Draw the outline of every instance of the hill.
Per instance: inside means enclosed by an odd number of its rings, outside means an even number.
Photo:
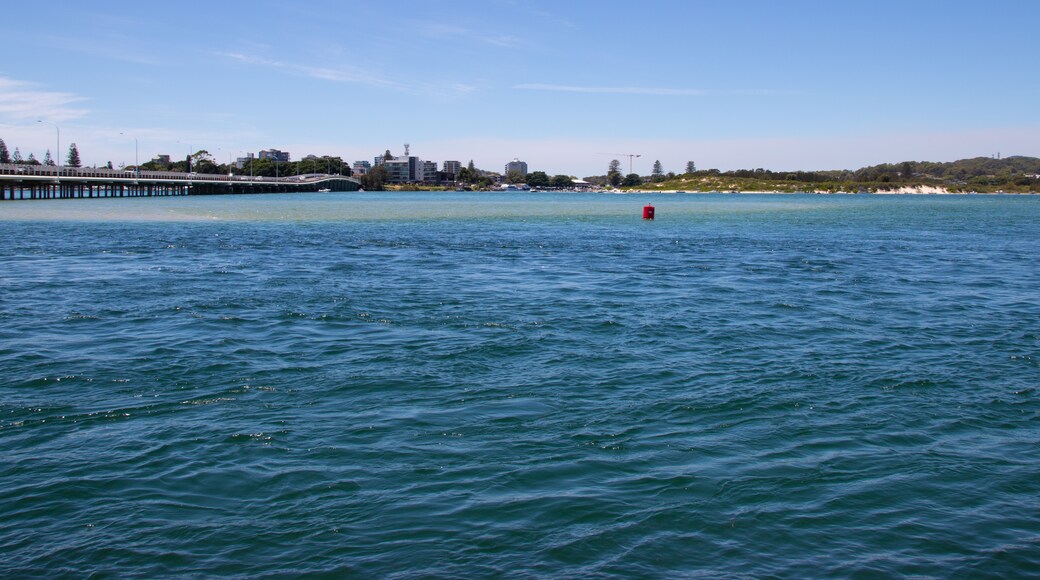
[[[1019,156],[1000,159],[981,157],[945,163],[906,161],[895,164],[882,164],[854,170],[814,171],[773,171],[761,169],[722,172],[715,169],[653,179],[638,185],[621,188],[626,190],[741,191],[769,191],[788,192],[803,191],[836,192],[921,191],[971,192],[988,193],[998,192],[1025,193],[1040,191],[1040,158]]]

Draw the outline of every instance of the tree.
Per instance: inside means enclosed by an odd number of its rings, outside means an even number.
[[[12,162],[16,164],[21,164],[24,162],[22,156],[18,147],[16,147],[13,155]]]
[[[75,168],[81,167],[81,163],[79,154],[78,149],[75,143],[72,143],[69,148],[67,159],[67,165]]]
[[[652,180],[655,182],[660,182],[664,180],[663,173],[663,169],[662,165],[659,160],[655,160],[652,170]]]
[[[558,188],[569,188],[573,186],[573,182],[572,178],[566,175],[562,175],[553,176],[550,183],[551,187]]]
[[[387,177],[386,170],[381,166],[377,166],[372,168],[369,172],[359,178],[363,189],[370,191],[382,191]]]
[[[0,164],[7,164],[11,163],[11,159],[10,154],[4,141],[0,138]]]
[[[608,167],[607,178],[609,183],[613,186],[617,186],[621,184],[622,181],[620,160],[614,159],[610,161]]]
[[[471,174],[476,174],[476,169],[473,160],[471,159],[468,164],[467,168]]]
[[[696,172],[696,167],[694,161],[688,161],[686,165],[686,168],[685,173],[690,174],[692,174]]]
[[[526,183],[532,187],[550,187],[550,178],[544,171],[535,171],[530,173],[526,177]]]
[[[524,176],[520,171],[516,170],[511,170],[506,174],[505,179],[506,183],[513,184],[524,183]]]
[[[902,178],[907,179],[913,176],[913,165],[910,161],[906,161],[902,163],[900,173]]]
[[[642,179],[637,173],[631,173],[626,175],[622,183],[623,186],[637,186],[642,184]]]
[[[25,163],[31,165],[38,165],[40,164],[35,158],[33,153],[30,153],[27,158],[26,157]]]
[[[48,166],[54,166],[55,164],[52,158],[51,153],[49,149],[47,149],[45,153],[44,162],[43,160],[43,165]]]
[[[393,160],[393,156],[388,148],[383,155],[383,159],[387,161],[392,160]]]
[[[106,165],[106,168],[110,170],[114,169],[113,168],[113,165],[111,161],[108,161]]]

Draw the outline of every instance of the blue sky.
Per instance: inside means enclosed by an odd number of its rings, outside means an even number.
[[[638,153],[633,169],[646,175],[657,158],[667,170],[681,171],[690,159],[700,168],[839,169],[906,160],[944,161],[995,154],[1040,156],[1040,78],[1035,30],[1040,18],[1040,2],[1033,0],[960,1],[686,0],[646,2],[513,0],[356,2],[179,2],[9,3],[0,22],[6,55],[0,62],[0,135],[10,148],[42,158],[45,150],[76,142],[85,164],[133,163],[136,138],[141,162],[163,152],[178,158],[203,147],[221,161],[266,148],[288,150],[294,159],[313,153],[368,160],[388,149],[401,155],[404,142],[422,159],[474,161],[478,167],[499,171],[515,156],[527,161],[531,169],[580,176],[604,174],[610,159]]]

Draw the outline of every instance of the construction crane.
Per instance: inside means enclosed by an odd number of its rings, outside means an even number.
[[[641,157],[641,154],[620,154],[616,153],[611,155],[624,156],[628,156],[630,161],[630,169],[629,174],[633,173],[633,159]]]

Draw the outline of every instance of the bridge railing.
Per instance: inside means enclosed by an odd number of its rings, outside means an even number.
[[[309,174],[297,176],[274,177],[179,172],[117,169],[86,167],[77,168],[66,166],[59,167],[55,166],[22,164],[0,164],[0,175],[79,178],[168,180],[187,181],[198,180],[232,182],[302,183],[328,179],[353,179],[349,176],[317,174]]]

